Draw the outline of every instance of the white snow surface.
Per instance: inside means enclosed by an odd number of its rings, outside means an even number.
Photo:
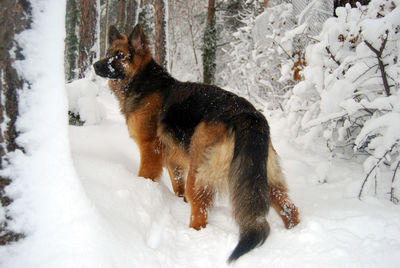
[[[117,268],[136,267],[227,267],[226,260],[237,243],[238,229],[231,217],[230,207],[226,198],[220,197],[211,211],[207,228],[197,231],[189,228],[190,205],[173,195],[166,171],[158,184],[138,176],[139,154],[136,145],[129,137],[126,126],[115,99],[108,91],[104,80],[91,78],[79,81],[77,85],[90,88],[95,84],[101,89],[95,94],[91,93],[93,113],[102,113],[91,124],[80,127],[68,126],[67,113],[68,106],[62,67],[63,63],[64,11],[59,1],[37,0],[33,8],[35,22],[32,29],[21,35],[27,54],[26,60],[19,64],[20,71],[30,79],[31,88],[21,95],[21,112],[18,125],[22,133],[19,141],[27,153],[16,152],[12,157],[10,166],[2,172],[11,176],[15,180],[6,192],[15,200],[9,208],[13,220],[10,228],[25,233],[26,238],[16,243],[0,248],[0,267],[8,268],[113,267]],[[291,191],[291,196],[301,213],[301,223],[293,229],[287,231],[277,214],[272,209],[268,217],[272,231],[265,244],[240,258],[232,267],[397,267],[400,262],[400,208],[386,200],[369,195],[361,201],[357,199],[362,180],[362,165],[356,162],[330,158],[326,155],[301,151],[282,135],[285,124],[276,116],[267,115],[271,127],[273,143],[277,150]]]
[[[26,219],[18,229],[27,231],[27,238],[19,243],[0,249],[1,267],[162,267],[227,267],[226,260],[237,242],[238,230],[230,215],[230,207],[225,198],[219,198],[211,211],[208,227],[198,232],[189,228],[190,206],[181,199],[174,196],[166,171],[158,184],[138,176],[139,154],[136,145],[129,137],[125,123],[115,99],[107,90],[100,90],[97,100],[106,112],[106,118],[97,124],[79,127],[69,126],[69,142],[64,138],[67,133],[65,115],[58,114],[58,119],[63,122],[54,125],[53,131],[64,132],[63,139],[56,135],[52,140],[58,142],[62,148],[41,148],[27,156],[19,155],[16,159],[16,164],[19,168],[17,176],[23,179],[23,183],[15,182],[13,186],[20,196],[15,199],[12,210],[16,216]],[[291,191],[291,196],[300,210],[302,223],[291,230],[286,230],[274,210],[267,216],[273,230],[265,244],[240,258],[232,267],[396,267],[400,260],[400,217],[397,206],[384,199],[368,197],[360,201],[357,196],[361,181],[362,168],[361,164],[337,159],[329,160],[327,155],[318,155],[300,151],[279,134],[283,125],[278,118],[268,116],[271,125],[273,142],[279,154]],[[80,80],[80,85],[93,83],[92,79]],[[99,79],[95,82],[101,87],[105,86],[104,80]],[[30,147],[32,143],[28,141],[25,146]],[[67,151],[70,144],[71,152]]]

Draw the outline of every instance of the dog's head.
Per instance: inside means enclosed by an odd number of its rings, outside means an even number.
[[[152,56],[149,48],[147,39],[140,24],[137,24],[129,36],[120,33],[114,26],[110,26],[108,36],[109,47],[105,58],[96,62],[93,66],[96,74],[102,77],[108,78],[112,80],[122,80],[133,77],[142,70],[147,63],[151,60]]]

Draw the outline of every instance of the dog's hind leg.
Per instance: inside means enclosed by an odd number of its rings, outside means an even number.
[[[212,205],[214,198],[215,194],[214,189],[205,185],[200,186],[195,184],[196,179],[193,173],[189,172],[189,174],[186,186],[186,197],[189,201],[191,206],[190,227],[199,230],[206,227],[207,223],[208,215],[208,210]]]
[[[300,222],[299,217],[298,209],[290,199],[288,195],[287,188],[282,185],[270,185],[270,195],[272,207],[274,208],[281,218],[286,228],[290,229],[296,226]]]
[[[208,210],[212,205],[214,198],[216,189],[215,188],[216,171],[210,163],[213,162],[214,153],[214,149],[224,141],[227,133],[225,126],[223,124],[211,123],[206,123],[202,122],[197,126],[191,139],[190,148],[190,166],[188,176],[186,183],[185,195],[191,206],[190,228],[191,227],[198,230],[207,226]]]
[[[289,197],[287,188],[284,176],[279,165],[278,157],[270,141],[269,144],[268,156],[267,165],[267,173],[270,195],[271,204],[283,221],[286,228],[289,229],[294,227],[300,222],[298,209],[294,204]]]

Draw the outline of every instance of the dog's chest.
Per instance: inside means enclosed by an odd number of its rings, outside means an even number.
[[[138,100],[130,99],[125,100],[125,109],[131,112],[126,112],[125,115],[129,133],[131,137],[137,141],[149,140],[154,139],[157,135],[157,125],[158,125],[160,116],[162,103],[163,99],[161,95],[156,93],[153,93],[143,98],[140,102],[135,104],[135,102]]]

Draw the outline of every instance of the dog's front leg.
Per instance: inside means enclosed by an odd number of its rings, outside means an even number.
[[[158,138],[154,138],[153,140],[137,141],[138,146],[140,151],[140,164],[138,176],[151,179],[154,181],[158,181],[162,173],[162,147],[160,142]]]

